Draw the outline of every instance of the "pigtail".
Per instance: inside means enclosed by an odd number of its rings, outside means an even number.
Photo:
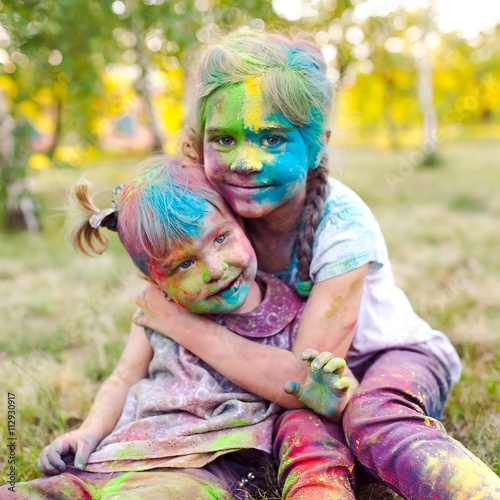
[[[303,296],[308,296],[312,288],[313,283],[310,280],[309,274],[312,257],[312,250],[315,231],[318,225],[323,210],[324,202],[328,194],[328,164],[327,155],[324,155],[319,165],[314,169],[308,171],[306,187],[307,190],[305,203],[297,237],[297,266],[299,281],[296,287],[299,294]]]
[[[74,246],[87,256],[92,256],[101,255],[107,248],[109,244],[109,240],[101,233],[100,227],[93,227],[90,222],[92,217],[97,215],[101,212],[94,204],[89,195],[88,190],[90,183],[85,179],[81,179],[74,188],[70,191],[69,198],[69,203],[68,218],[66,223],[68,239]]]

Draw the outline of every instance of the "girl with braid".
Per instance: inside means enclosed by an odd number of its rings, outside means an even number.
[[[274,453],[280,460],[279,479],[285,499],[318,498],[355,499],[354,461],[406,499],[500,498],[500,480],[488,467],[447,434],[439,420],[451,385],[460,379],[461,367],[458,355],[445,335],[435,330],[415,314],[403,291],[396,287],[383,235],[371,211],[353,191],[328,176],[327,142],[330,135],[329,117],[333,104],[333,90],[320,49],[306,40],[246,31],[231,34],[207,50],[199,66],[189,130],[183,149],[185,155],[202,163],[209,181],[241,219],[257,255],[259,269],[280,278],[307,299],[292,350],[276,352],[272,359],[206,317],[192,314],[165,300],[158,289],[150,286],[139,303],[147,313],[136,321],[171,338],[242,387],[251,382],[253,391],[289,410],[280,417],[275,427]],[[323,378],[337,366],[332,354],[346,361],[361,384],[347,405],[341,423],[322,419],[334,415],[328,405],[338,389]]]

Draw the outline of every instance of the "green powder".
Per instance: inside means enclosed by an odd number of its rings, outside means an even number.
[[[105,497],[109,495],[112,495],[120,493],[121,489],[120,487],[126,480],[129,477],[134,473],[129,472],[107,482],[104,488],[102,489],[101,496]]]

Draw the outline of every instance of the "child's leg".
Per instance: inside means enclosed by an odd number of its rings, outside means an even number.
[[[56,499],[61,500],[78,498],[91,500],[94,488],[104,485],[112,475],[107,473],[92,473],[79,471],[71,467],[67,467],[66,471],[60,474],[52,476],[45,475],[37,479],[26,482],[17,483],[8,490],[7,485],[0,488],[0,498],[3,500],[43,500]]]
[[[276,423],[275,428],[274,453],[279,458],[280,464],[278,477],[279,483],[283,490],[283,499],[300,500],[354,499],[354,481],[353,477],[354,457],[347,447],[343,431],[341,426],[322,417],[309,410],[290,410],[282,414]]]
[[[0,499],[5,500],[72,500],[77,499],[90,500],[98,498],[102,500],[138,500],[142,499],[161,500],[167,499],[172,500],[212,500],[216,498],[222,500],[230,500],[232,497],[226,485],[211,473],[203,469],[161,469],[139,472],[111,473],[98,473],[84,472],[68,467],[67,471],[61,474],[53,476],[45,476],[28,482],[16,484],[14,493],[5,486],[0,489]]]
[[[471,453],[460,443],[449,436],[439,420],[449,388],[448,376],[445,368],[432,356],[420,351],[409,348],[386,351],[379,356],[367,371],[357,391],[349,403],[344,414],[343,423],[349,445],[360,462],[369,469],[371,473],[405,498],[418,500],[495,499],[500,498],[500,479],[482,462]]]

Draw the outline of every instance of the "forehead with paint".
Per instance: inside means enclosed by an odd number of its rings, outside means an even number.
[[[118,197],[118,232],[122,242],[138,267],[148,275],[147,264],[164,259],[172,246],[188,240],[198,234],[201,228],[204,215],[215,207],[223,212],[227,210],[223,200],[212,189],[201,168],[193,165],[187,167],[172,160],[168,160],[163,163],[144,170],[130,183],[123,188]]]
[[[312,167],[315,159],[311,153],[311,148],[300,129],[275,108],[263,95],[261,78],[254,78],[244,82],[219,89],[208,100],[205,107],[204,154],[205,171],[208,178],[229,204],[242,217],[258,217],[265,215],[284,203],[303,194],[305,181],[308,169]]]
[[[213,46],[207,49],[199,67],[197,93],[192,101],[193,107],[192,112],[196,119],[195,127],[197,132],[203,135],[206,116],[206,104],[215,92],[232,85],[258,79],[264,98],[292,123],[301,128],[309,143],[324,145],[322,137],[326,129],[327,119],[333,104],[333,92],[332,85],[326,74],[326,63],[319,47],[312,43],[300,38],[289,39],[277,34],[244,31],[232,33]]]

